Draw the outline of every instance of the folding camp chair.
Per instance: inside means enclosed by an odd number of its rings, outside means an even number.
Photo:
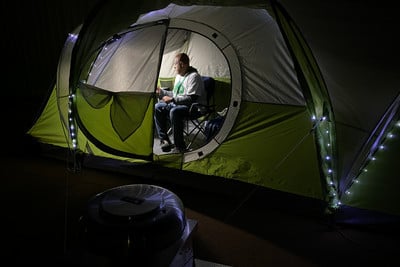
[[[206,94],[207,104],[205,105],[198,103],[193,103],[189,110],[189,115],[186,124],[185,138],[186,136],[187,149],[191,149],[193,144],[194,145],[196,140],[199,139],[199,133],[206,139],[206,131],[205,127],[206,123],[212,116],[215,112],[214,94],[215,86],[215,81],[212,77],[204,76],[202,78]]]

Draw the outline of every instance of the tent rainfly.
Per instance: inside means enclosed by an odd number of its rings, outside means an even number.
[[[59,60],[57,80],[44,108],[28,133],[40,143],[69,150],[77,166],[78,153],[120,160],[136,164],[151,163],[195,173],[237,180],[325,202],[329,211],[338,211],[343,206],[386,213],[392,215],[400,215],[400,208],[393,199],[387,202],[382,194],[390,194],[390,190],[383,193],[372,188],[384,179],[397,189],[400,184],[390,169],[394,169],[393,157],[399,150],[400,123],[399,116],[400,95],[394,99],[379,123],[356,155],[351,158],[336,152],[340,144],[336,137],[334,110],[325,82],[311,51],[295,24],[282,6],[276,1],[257,3],[253,1],[186,1],[157,1],[152,5],[145,1],[103,1],[68,37]],[[153,119],[156,85],[173,81],[172,61],[177,52],[186,52],[201,75],[214,77],[216,84],[212,98],[217,111],[211,125],[217,119],[222,122],[212,136],[205,139],[199,134],[192,149],[182,154],[162,153],[158,148]],[[345,158],[351,161],[351,170],[344,171],[339,163]],[[377,155],[384,160],[375,161]]]

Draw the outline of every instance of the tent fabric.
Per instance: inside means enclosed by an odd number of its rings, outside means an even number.
[[[171,4],[164,9],[163,12],[152,12],[140,18],[137,23],[145,23],[149,20],[171,19],[177,22],[171,22],[171,27],[184,27],[194,16],[198,22],[206,22],[209,27],[216,29],[231,42],[243,63],[242,65],[245,79],[243,82],[243,99],[249,101],[298,105],[304,105],[304,100],[297,79],[293,70],[293,64],[277,25],[265,9],[255,9],[239,7],[232,7],[216,8],[207,6],[189,7],[181,7]],[[193,48],[188,50],[193,56],[192,62],[194,66],[199,66],[200,73],[207,75],[217,76],[213,69],[209,72],[201,69],[201,66],[218,66],[218,62],[219,58],[213,58],[211,54],[204,58],[203,51],[201,59],[194,56],[201,53],[196,53],[194,43],[197,47],[199,40],[192,40]],[[228,24],[221,18],[234,16],[246,18],[245,21],[237,20],[233,20]],[[201,45],[198,49],[204,51]],[[209,62],[199,62],[200,60]],[[246,66],[251,66],[251,68],[246,68]],[[246,88],[251,88],[251,90],[246,90]],[[275,76],[271,76],[273,72]]]
[[[344,205],[359,207],[363,209],[381,211],[389,214],[398,215],[398,206],[391,203],[397,203],[397,192],[400,185],[397,172],[398,158],[398,154],[400,150],[400,119],[400,93],[388,109],[367,143],[354,165],[352,170],[347,178],[343,183],[344,185],[342,191],[343,196],[342,201]]]
[[[314,137],[310,132],[311,123],[307,112],[304,107],[291,107],[275,105],[263,105],[259,103],[247,103],[242,103],[243,116],[239,116],[231,135],[216,151],[213,155],[199,162],[195,161],[187,163],[185,169],[200,173],[230,178],[243,180],[250,183],[259,184],[272,188],[323,200],[324,190],[320,179],[315,179],[320,176]],[[260,116],[254,116],[255,113],[263,114]]]
[[[338,209],[344,200],[346,205],[381,210],[400,215],[400,208],[381,208],[385,201],[365,202],[371,187],[357,199],[350,199],[345,190],[357,188],[349,177],[351,166],[357,170],[368,157],[363,154],[338,154],[338,147],[342,150],[343,144],[337,142],[337,130],[342,135],[343,127],[338,129],[330,94],[313,53],[294,22],[282,6],[276,1],[260,4],[256,1],[237,2],[209,1],[192,1],[158,2],[104,1],[67,39],[60,59],[57,82],[46,108],[29,133],[41,142],[69,148],[73,151],[136,162],[150,162],[171,168],[241,181],[324,201],[333,209]],[[156,85],[173,79],[172,61],[176,52],[187,52],[190,56],[192,65],[204,76],[211,76],[216,80],[215,99],[217,110],[225,114],[222,127],[211,140],[183,154],[165,154],[157,152],[153,118]],[[372,144],[382,141],[378,136],[388,132],[388,127],[378,127],[370,137],[370,143],[359,143],[357,148],[368,150]],[[392,115],[384,119],[390,126],[398,119],[399,99],[391,107]],[[370,181],[376,181],[377,172],[370,172]]]

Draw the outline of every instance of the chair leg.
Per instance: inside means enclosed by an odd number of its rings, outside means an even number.
[[[200,133],[204,136],[204,140],[206,140],[206,135],[204,127],[204,123],[206,122],[207,118],[203,118],[201,121],[197,120],[188,120],[187,123],[188,127],[187,128],[186,136],[188,140],[187,145],[187,149],[190,149],[194,145],[196,140],[199,141],[199,137]],[[191,129],[189,128],[190,124],[192,124],[193,128]]]

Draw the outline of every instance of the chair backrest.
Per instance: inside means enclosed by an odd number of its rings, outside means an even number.
[[[207,105],[210,105],[210,101],[214,93],[215,87],[215,81],[212,77],[206,76],[202,76],[202,81],[203,79],[204,86],[206,93]]]

